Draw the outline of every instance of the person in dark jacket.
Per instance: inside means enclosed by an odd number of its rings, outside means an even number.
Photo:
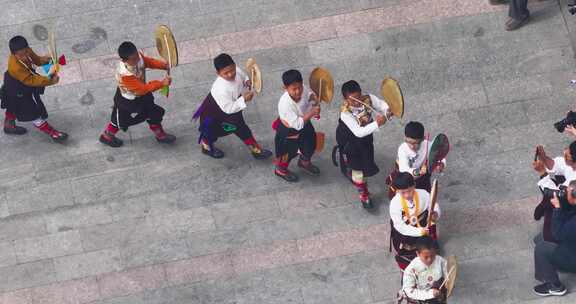
[[[535,279],[543,283],[534,287],[534,291],[537,295],[544,296],[560,296],[566,294],[567,290],[560,280],[558,275],[558,271],[571,272],[576,273],[576,180],[572,180],[566,190],[566,196],[559,199],[555,193],[551,201],[554,208],[552,216],[552,234],[557,243],[548,242],[543,240],[536,244],[534,253],[535,265]]]

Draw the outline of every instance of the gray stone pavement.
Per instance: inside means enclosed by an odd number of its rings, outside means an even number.
[[[328,149],[314,159],[323,172],[320,178],[303,177],[299,184],[288,185],[272,175],[272,163],[253,160],[239,141],[231,137],[218,141],[227,157],[218,161],[205,158],[196,146],[197,130],[190,118],[209,88],[214,75],[210,60],[199,60],[176,68],[171,98],[157,97],[157,102],[166,108],[165,127],[179,137],[176,146],[159,146],[143,125],[120,134],[127,146],[114,150],[97,143],[97,136],[108,120],[115,86],[109,74],[98,80],[84,81],[48,89],[45,98],[53,124],[71,134],[68,145],[56,145],[34,130],[22,137],[0,135],[0,303],[95,303],[303,303],[392,303],[401,276],[387,247],[388,203],[384,181],[402,139],[403,127],[398,120],[389,124],[375,138],[377,160],[382,172],[369,182],[380,209],[368,214],[357,205],[355,191],[331,164]],[[551,125],[573,107],[576,88],[569,85],[575,61],[573,45],[576,22],[556,0],[534,4],[533,22],[516,32],[504,32],[505,11],[490,11],[464,16],[454,15],[419,24],[410,23],[353,35],[234,54],[238,63],[254,56],[263,70],[265,89],[244,114],[260,142],[272,148],[273,134],[270,128],[281,91],[280,73],[290,68],[299,68],[306,74],[319,64],[331,70],[338,89],[345,80],[357,79],[366,91],[377,92],[377,87],[385,74],[399,79],[407,102],[405,121],[421,120],[432,134],[445,131],[453,143],[446,173],[441,178],[441,205],[446,213],[440,228],[444,254],[457,254],[462,266],[452,303],[574,303],[576,292],[561,298],[541,300],[533,294],[532,238],[541,228],[530,216],[538,193],[530,164],[535,144],[545,144],[550,154],[559,154],[570,138],[557,133]],[[374,9],[399,7],[420,2],[416,0],[309,1],[249,0],[138,1],[134,0],[1,1],[0,42],[23,32],[37,49],[43,50],[46,29],[56,27],[59,44],[70,61],[112,54],[118,43],[128,38],[143,48],[153,46],[152,31],[158,23],[170,24],[178,40],[182,41]],[[314,122],[317,130],[328,133],[326,147],[333,146],[339,101],[338,94],[332,104],[324,107],[321,121]],[[576,291],[576,276],[565,275],[566,286]],[[368,241],[355,244],[362,234],[374,237],[375,245]],[[1,47],[0,57],[7,57],[7,47]],[[305,256],[290,255],[294,249]]]

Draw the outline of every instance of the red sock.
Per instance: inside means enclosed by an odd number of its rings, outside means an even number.
[[[46,121],[45,121],[39,126],[37,126],[37,130],[38,129],[44,133],[49,134],[47,135],[52,136],[57,135],[58,131],[57,131]]]
[[[13,121],[17,119],[16,115],[10,112],[6,111],[5,114],[5,119],[9,121]]]
[[[4,128],[12,129],[16,127],[15,120],[16,122],[16,116],[13,114],[9,112],[5,112]]]
[[[249,146],[258,146],[258,145],[255,139],[253,138],[255,137],[251,137],[245,140],[244,141],[245,144]]]
[[[162,138],[166,137],[166,134],[161,124],[149,124],[149,127],[151,131],[155,134],[156,138],[162,139]]]
[[[277,160],[276,162],[275,160],[276,166],[276,172],[280,173],[281,174],[286,174],[288,170],[289,163],[287,162],[283,162],[279,160]]]
[[[361,201],[367,201],[369,198],[369,193],[367,183],[364,182],[360,183],[353,182],[353,183],[356,187],[358,191],[360,198]]]
[[[110,122],[109,122],[104,131],[102,134],[107,140],[111,140],[116,134],[119,130],[119,129]]]

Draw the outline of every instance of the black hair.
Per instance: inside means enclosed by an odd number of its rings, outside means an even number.
[[[572,160],[572,161],[576,161],[576,141],[572,142],[569,146],[569,149]]]
[[[417,252],[421,252],[425,250],[436,250],[436,247],[432,238],[431,238],[427,236],[425,237],[419,238],[416,242],[415,246],[417,251]]]
[[[235,63],[231,56],[225,53],[222,53],[213,59],[214,66],[217,72],[227,67],[235,64]]]
[[[358,82],[354,80],[352,80],[345,82],[342,86],[341,91],[344,98],[347,98],[350,94],[358,92],[361,92],[361,88]]]
[[[126,41],[122,43],[121,43],[119,47],[118,48],[118,53],[119,57],[123,60],[128,60],[129,57],[135,53],[139,52],[138,51],[136,47],[132,42]]]
[[[423,139],[425,130],[423,125],[420,122],[412,121],[406,125],[405,130],[405,136],[409,138],[418,139]]]
[[[415,182],[414,178],[410,173],[406,172],[401,172],[394,178],[393,183],[393,187],[398,190],[404,190],[409,188],[415,186]]]
[[[301,74],[298,70],[291,69],[283,73],[282,78],[282,79],[284,86],[288,86],[294,83],[301,82],[303,82],[303,78]]]
[[[9,48],[12,54],[13,54],[22,49],[29,47],[27,40],[22,36],[18,36],[20,35],[16,36],[15,36],[9,40]]]

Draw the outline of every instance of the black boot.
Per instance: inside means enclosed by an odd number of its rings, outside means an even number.
[[[213,146],[212,147],[211,149],[206,149],[203,145],[201,149],[202,151],[202,153],[216,159],[220,159],[224,157],[224,152],[217,148]]]
[[[4,125],[4,132],[5,134],[16,135],[22,135],[26,133],[27,133],[27,129],[23,127],[18,126],[15,124],[15,120],[5,120]]]
[[[99,139],[100,142],[111,147],[116,148],[120,147],[123,145],[123,141],[117,138],[116,136],[108,134],[102,134]]]

